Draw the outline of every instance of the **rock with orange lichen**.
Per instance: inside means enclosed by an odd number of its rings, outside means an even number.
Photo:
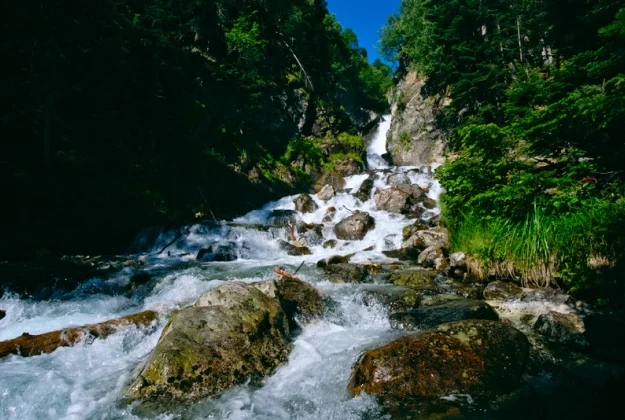
[[[355,396],[364,393],[379,396],[384,403],[392,403],[437,398],[452,394],[468,394],[474,397],[484,397],[509,392],[517,385],[524,370],[529,351],[529,343],[524,334],[512,327],[497,321],[481,320],[467,320],[441,325],[437,329],[404,336],[382,347],[365,352],[355,364],[348,387],[350,394]]]

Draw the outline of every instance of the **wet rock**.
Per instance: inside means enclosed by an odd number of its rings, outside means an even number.
[[[488,284],[484,290],[483,295],[486,300],[499,301],[505,301],[510,299],[519,298],[524,291],[518,286],[512,283],[508,283],[500,281],[496,281]]]
[[[621,363],[625,362],[625,352],[622,350],[625,349],[625,317],[621,314],[604,314],[596,313],[588,315],[584,318],[585,336],[590,345],[590,349],[594,355],[600,358]]]
[[[585,330],[583,321],[576,314],[564,314],[551,311],[546,314],[541,314],[532,327],[533,331],[545,337],[551,342],[564,345],[572,345],[582,347],[588,346],[583,334]]]
[[[402,234],[405,240],[409,238],[419,231],[427,230],[429,229],[427,225],[425,225],[422,221],[418,221],[413,224],[413,225],[403,227]]]
[[[219,393],[226,389],[249,380],[261,378],[287,360],[289,350],[288,337],[289,330],[287,318],[278,299],[269,297],[252,285],[236,282],[227,282],[218,288],[205,293],[195,305],[174,313],[162,333],[158,343],[141,371],[126,391],[126,397],[149,399],[160,398],[182,400],[191,400]]]
[[[451,254],[449,260],[449,264],[451,268],[458,268],[462,270],[466,269],[466,254],[462,252],[458,252]]]
[[[414,234],[402,244],[402,249],[411,250],[423,250],[430,247],[437,248],[446,248],[448,245],[448,237],[446,233],[432,230],[421,230]]]
[[[0,308],[0,320],[1,320],[6,317],[6,312],[5,310],[1,310]]]
[[[357,211],[355,213],[335,225],[334,230],[337,238],[344,240],[360,240],[364,238],[368,231],[375,227],[375,219],[369,215],[369,213]]]
[[[430,246],[424,250],[420,253],[417,260],[418,264],[422,265],[426,267],[435,267],[437,264],[439,258],[443,256],[443,252],[441,248],[438,248],[434,246]]]
[[[420,296],[418,292],[411,288],[400,286],[384,285],[382,286],[372,286],[363,291],[363,303],[368,306],[380,305],[386,309],[389,314],[400,312],[415,308],[419,306]]]
[[[430,295],[421,295],[420,307],[435,306],[445,304],[450,302],[463,301],[466,299],[456,294],[432,294]]]
[[[390,175],[388,178],[388,184],[392,186],[411,184],[411,181],[407,175],[402,173],[398,173],[396,174]]]
[[[485,288],[484,284],[480,283],[464,283],[450,280],[447,283],[455,293],[466,298],[473,299],[483,299],[483,293]]]
[[[26,332],[21,336],[11,340],[0,342],[0,359],[12,355],[18,355],[24,357],[28,357],[51,353],[61,347],[69,347],[82,342],[91,342],[85,338],[105,338],[117,332],[120,327],[133,325],[147,327],[157,320],[159,316],[157,312],[151,311],[143,312],[104,322],[97,324],[88,325],[60,330],[38,335],[31,335]]]
[[[362,172],[364,168],[362,163],[355,159],[348,157],[343,157],[345,158],[338,159],[333,162],[337,173],[344,177],[358,174]]]
[[[322,298],[317,289],[305,282],[299,279],[291,277],[283,277],[275,282],[282,307],[290,319],[296,316],[303,321],[308,322],[323,315],[325,309]]]
[[[196,260],[205,262],[214,261],[219,261],[224,262],[233,261],[237,260],[236,245],[235,243],[229,243],[225,244],[213,244],[208,248],[200,249],[196,257]]]
[[[441,288],[435,281],[437,274],[435,271],[422,269],[416,269],[418,270],[403,271],[391,273],[388,280],[391,283],[396,285],[419,289],[433,289],[437,290]]]
[[[364,180],[355,196],[357,198],[363,202],[367,201],[370,199],[372,190],[373,190],[374,184],[374,178],[370,177],[365,180]]]
[[[336,213],[336,208],[334,207],[329,207],[323,219],[322,218],[322,223],[330,223],[333,221],[335,213]]]
[[[318,208],[317,204],[314,201],[312,197],[308,194],[302,194],[293,200],[297,211],[304,213],[311,213],[317,210]]]
[[[392,328],[408,330],[427,329],[446,323],[472,319],[480,319],[497,321],[499,317],[496,311],[484,301],[470,300],[458,300],[434,306],[419,308],[393,314],[390,318]]]
[[[304,244],[308,246],[315,246],[323,244],[323,225],[317,224],[307,224],[301,223],[298,227],[298,233],[300,233],[300,241]]]
[[[426,195],[418,185],[404,185],[400,185],[389,188],[376,191],[374,197],[377,209],[397,213],[410,213],[416,205]]]
[[[325,172],[318,180],[315,186],[315,191],[321,191],[324,186],[328,185],[332,187],[334,191],[340,191],[344,188],[346,184],[345,180],[343,176],[335,172]]]
[[[329,240],[323,243],[323,248],[327,249],[331,249],[335,248],[338,242],[336,241],[338,240],[331,239],[333,240]]]
[[[287,226],[290,224],[294,226],[297,224],[298,218],[298,213],[294,210],[273,210],[270,215],[268,219],[268,224],[272,225],[281,226]]]
[[[360,283],[365,281],[368,276],[368,272],[365,266],[358,264],[331,264],[333,265],[328,265],[323,268],[325,274],[329,277],[329,281],[333,283]]]
[[[329,265],[336,264],[348,264],[351,257],[351,255],[345,256],[339,255],[335,255],[319,260],[317,263],[317,267],[322,268],[323,268]]]
[[[289,255],[294,256],[311,255],[312,253],[308,247],[304,246],[300,246],[294,245],[288,242],[283,240],[279,240],[279,247]]]
[[[335,192],[334,188],[330,185],[325,185],[317,195],[318,198],[324,201],[328,201],[334,197],[335,196]]]
[[[512,327],[496,321],[480,320],[467,320],[439,326],[436,330],[406,335],[382,347],[366,352],[359,358],[352,372],[348,388],[351,395],[358,395],[363,392],[380,397],[383,404],[429,398],[438,398],[452,394],[468,394],[475,398],[507,393],[517,385],[524,370],[529,350],[528,340],[521,332]]]

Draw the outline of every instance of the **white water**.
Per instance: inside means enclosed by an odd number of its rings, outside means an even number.
[[[0,419],[117,419],[126,418],[197,419],[346,419],[377,418],[378,407],[373,399],[365,396],[351,399],[346,389],[352,364],[363,350],[385,343],[397,335],[380,308],[363,306],[361,285],[330,285],[314,267],[315,262],[326,256],[356,252],[353,262],[389,260],[381,251],[400,248],[402,227],[415,222],[400,215],[377,210],[373,198],[363,203],[352,196],[369,175],[349,176],[345,190],[326,203],[314,197],[319,209],[312,214],[297,214],[306,223],[321,223],[329,207],[337,208],[333,221],[325,224],[323,242],[334,238],[333,225],[358,210],[369,212],[376,219],[376,227],[361,241],[339,241],[336,249],[325,249],[319,244],[310,246],[314,255],[301,257],[288,256],[277,246],[277,239],[288,239],[284,228],[273,228],[263,231],[239,226],[196,224],[162,255],[152,253],[142,256],[146,263],[142,269],[155,274],[154,279],[130,295],[120,294],[134,271],[129,269],[108,280],[94,279],[55,300],[37,302],[6,295],[0,299],[0,308],[7,310],[7,315],[0,323],[0,340],[12,339],[26,332],[36,334],[67,327],[99,322],[148,309],[156,309],[166,315],[172,310],[189,305],[205,291],[233,279],[251,282],[272,278],[272,266],[307,263],[299,274],[338,304],[325,319],[306,326],[294,342],[288,364],[282,366],[257,389],[244,384],[216,397],[185,406],[147,409],[123,403],[121,398],[125,386],[156,344],[165,321],[151,328],[128,327],[108,338],[57,350],[51,354],[28,358],[14,356],[0,361]],[[392,168],[379,156],[385,153],[386,136],[391,118],[386,116],[368,149],[368,165],[376,174],[375,189],[388,187],[391,175],[403,174],[412,182],[429,189],[429,196],[436,200],[442,189],[431,175],[410,167]],[[197,263],[194,258],[198,250],[216,242],[233,243],[239,260],[232,262]],[[268,204],[236,220],[240,223],[268,224],[273,210],[294,210],[293,195]],[[153,243],[153,250],[159,250],[177,234],[173,231],[164,233]],[[438,209],[427,213],[425,217],[436,216]]]

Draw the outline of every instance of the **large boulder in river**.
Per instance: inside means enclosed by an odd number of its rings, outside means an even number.
[[[530,347],[527,339],[519,330],[498,321],[469,320],[441,325],[437,329],[404,336],[384,346],[364,353],[356,363],[348,387],[350,394],[358,395],[363,392],[380,397],[383,403],[404,402],[426,398],[438,398],[452,394],[470,394],[473,398],[508,393],[517,385],[524,370]]]
[[[302,194],[293,200],[297,211],[304,213],[312,213],[318,209],[317,205],[313,199],[309,194]]]
[[[377,209],[397,213],[410,213],[414,211],[417,204],[426,198],[425,192],[417,185],[412,184],[404,184],[376,191],[374,197]]]
[[[427,329],[446,323],[471,319],[496,320],[500,320],[496,311],[484,301],[470,300],[456,300],[439,305],[417,308],[393,314],[390,318],[392,328],[408,330]]]
[[[319,317],[324,313],[325,309],[322,298],[317,290],[309,284],[296,278],[288,277],[283,277],[275,282],[278,297],[284,310],[289,318],[297,317],[301,320],[306,322]]]
[[[334,230],[337,238],[343,240],[360,240],[364,238],[368,231],[375,227],[375,219],[369,215],[369,213],[357,211],[355,213],[335,225]]]
[[[278,299],[266,295],[255,286],[238,282],[228,282],[217,288],[205,293],[194,306],[183,309],[173,314],[150,357],[125,394],[131,398],[166,398],[180,400],[191,400],[219,393],[226,389],[253,379],[259,379],[271,372],[281,363],[287,360],[289,349],[288,339],[289,323]]]

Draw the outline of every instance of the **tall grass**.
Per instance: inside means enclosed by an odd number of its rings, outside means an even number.
[[[548,287],[555,284],[565,285],[571,288],[585,281],[585,276],[599,265],[609,265],[613,264],[616,253],[609,239],[610,231],[616,220],[622,220],[625,214],[625,203],[620,199],[613,202],[597,200],[590,205],[585,205],[576,212],[563,215],[545,215],[537,205],[522,223],[516,223],[504,218],[485,219],[472,215],[465,216],[459,226],[451,230],[451,250],[465,252],[469,257],[469,271],[475,276],[481,279],[491,276],[513,278],[525,286],[535,286]]]

